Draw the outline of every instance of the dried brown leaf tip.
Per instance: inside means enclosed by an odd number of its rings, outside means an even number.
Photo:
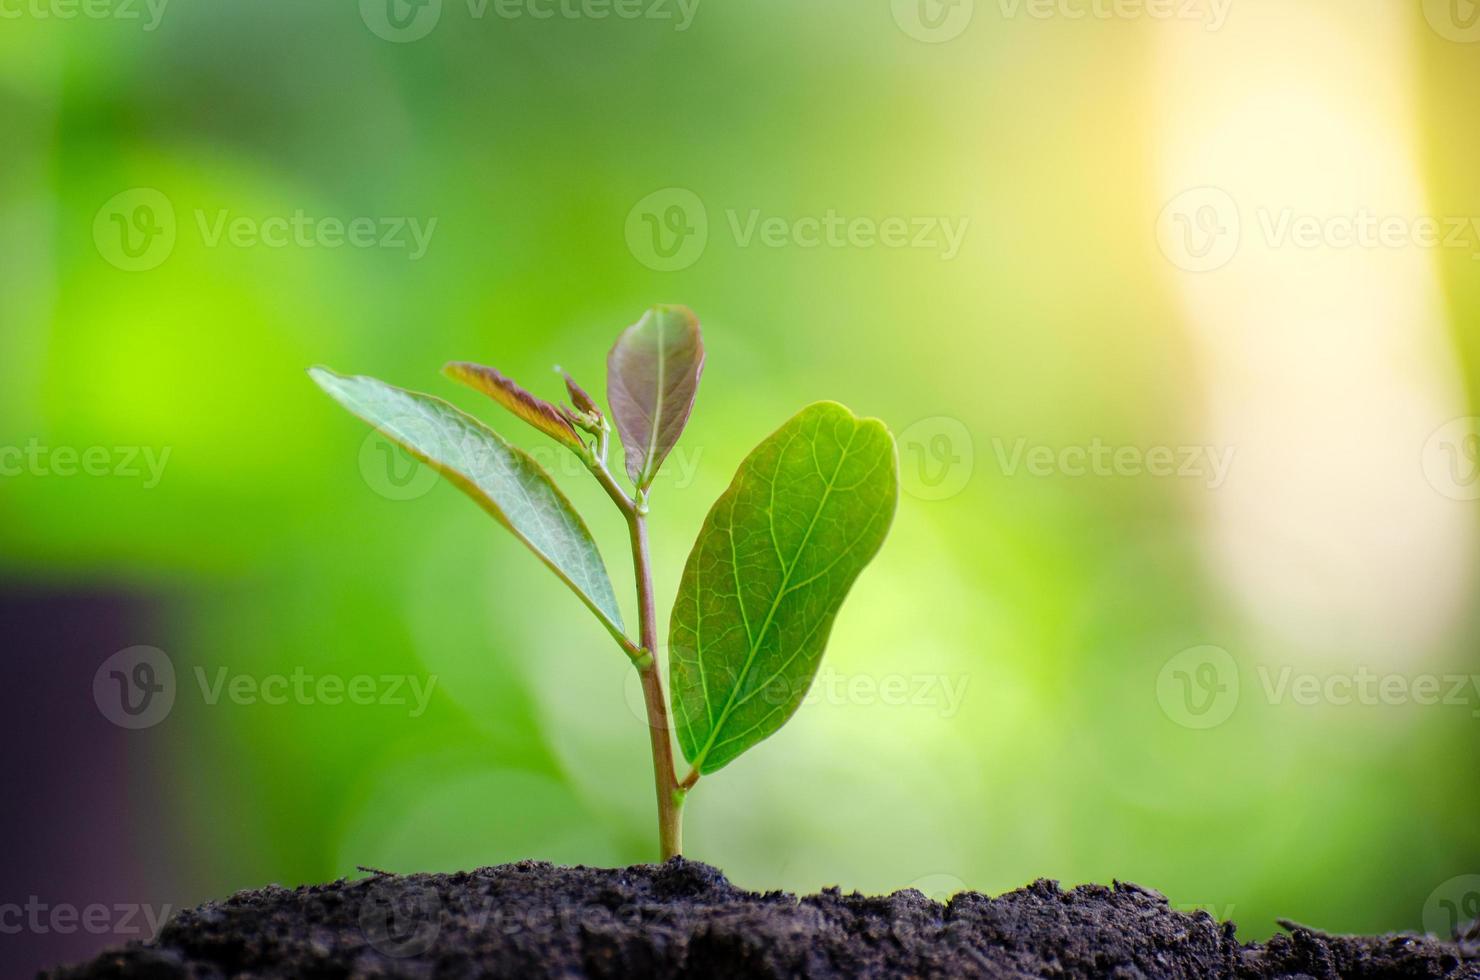
[[[469,362],[451,362],[444,367],[444,373],[450,378],[487,395],[514,414],[576,452],[585,452],[584,443],[562,409],[532,394],[493,368]]]

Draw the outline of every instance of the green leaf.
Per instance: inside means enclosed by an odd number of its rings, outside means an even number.
[[[621,335],[608,356],[608,398],[623,447],[628,475],[639,489],[647,488],[681,435],[692,410],[704,362],[705,353],[698,318],[684,306],[655,306]]]
[[[547,473],[530,455],[509,444],[479,421],[438,398],[396,388],[372,378],[341,376],[320,367],[309,370],[314,381],[338,402],[449,479],[520,539],[580,597],[614,635],[624,640],[623,623],[605,565],[586,525]]]
[[[585,453],[584,444],[560,408],[535,396],[493,368],[469,362],[450,362],[442,370],[449,378],[488,395],[509,411],[581,455]]]
[[[856,418],[845,406],[823,401],[803,410],[752,452],[708,515],[684,570],[671,622],[669,665],[678,740],[686,758],[702,773],[712,773],[779,729],[795,712],[815,677],[834,619],[854,581],[883,544],[899,496],[894,440],[881,421]]]

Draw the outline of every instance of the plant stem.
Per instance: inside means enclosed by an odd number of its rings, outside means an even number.
[[[658,811],[659,838],[662,861],[682,853],[682,804],[686,788],[681,790],[675,772],[667,707],[663,684],[656,658],[657,646],[655,604],[650,563],[646,518],[634,508],[627,513],[632,545],[634,568],[638,594],[640,639],[643,648],[654,657],[639,669],[643,690],[650,736]]]
[[[634,652],[624,638],[623,647],[632,659],[641,679],[650,737],[657,804],[661,860],[666,860],[682,853],[682,807],[687,794],[697,780],[698,773],[694,772],[680,784],[674,765],[666,697],[658,664],[657,627],[646,521],[646,494],[640,489],[636,500],[626,494],[617,483],[606,464],[607,432],[604,428],[588,464],[594,476],[625,517],[629,526],[639,609],[639,648]]]

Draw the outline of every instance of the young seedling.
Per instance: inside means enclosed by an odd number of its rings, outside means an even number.
[[[802,410],[752,451],[708,514],[684,568],[670,621],[669,654],[673,726],[660,669],[647,523],[653,481],[689,420],[705,359],[699,322],[685,306],[656,306],[621,334],[607,359],[610,419],[572,378],[564,376],[570,405],[555,405],[534,396],[492,368],[456,361],[443,370],[452,379],[479,390],[577,455],[627,520],[638,599],[638,637],[629,637],[599,550],[586,525],[543,467],[479,421],[438,398],[314,367],[311,377],[337,401],[456,484],[526,545],[584,602],[630,659],[640,676],[650,731],[657,800],[660,850],[664,859],[681,853],[682,806],[700,776],[714,773],[775,732],[794,714],[815,677],[834,619],[853,583],[884,542],[897,502],[897,462],[893,438],[881,421],[858,418],[840,404],[820,401]],[[622,445],[630,495],[607,466],[612,422]],[[691,769],[681,781],[673,764],[672,731]]]

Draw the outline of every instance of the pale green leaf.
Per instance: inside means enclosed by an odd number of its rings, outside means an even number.
[[[369,377],[344,377],[319,367],[309,370],[312,379],[343,406],[451,480],[522,541],[572,589],[614,635],[623,637],[622,619],[603,560],[588,528],[545,470],[531,456],[508,443],[476,419],[438,398],[396,388]]]
[[[781,727],[797,709],[816,675],[835,617],[854,581],[883,544],[898,501],[895,442],[882,422],[858,418],[840,404],[824,402],[807,407],[754,450],[708,515],[685,567],[671,620],[669,664],[676,732],[685,757],[703,774],[716,771]]]

